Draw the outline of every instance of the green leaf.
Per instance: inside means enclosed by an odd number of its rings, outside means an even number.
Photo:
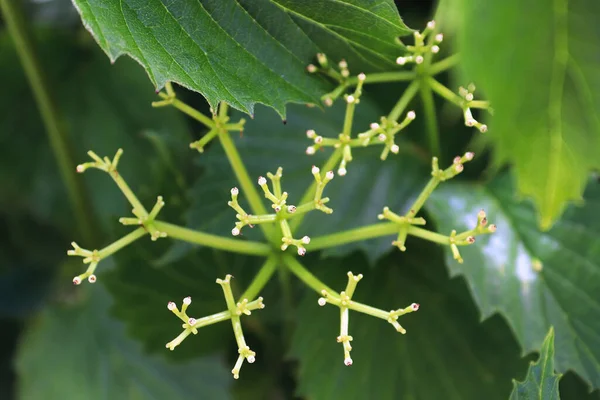
[[[462,399],[506,399],[510,391],[510,379],[516,371],[525,372],[526,364],[518,355],[518,347],[504,321],[498,318],[479,324],[476,310],[463,283],[457,280],[449,281],[445,275],[441,251],[431,244],[413,244],[406,253],[396,252],[382,260],[374,270],[365,269],[365,259],[356,254],[341,260],[328,259],[318,263],[310,263],[311,270],[334,289],[343,290],[347,281],[346,271],[364,272],[364,278],[359,282],[353,299],[386,310],[409,306],[413,301],[421,304],[418,312],[401,317],[398,322],[407,330],[406,336],[398,333],[387,321],[350,311],[349,335],[353,337],[351,355],[354,363],[349,367],[345,366],[342,345],[335,341],[339,334],[340,310],[330,305],[319,307],[316,293],[308,292],[298,308],[297,327],[293,337],[291,355],[299,359],[299,395],[312,399]]]
[[[561,375],[554,373],[554,331],[551,327],[545,339],[540,350],[540,356],[537,362],[532,362],[530,366],[526,377],[524,381],[520,382],[513,380],[514,387],[509,400],[560,400],[558,383]]]
[[[85,301],[69,306],[57,306],[46,309],[22,340],[17,361],[17,369],[20,378],[19,387],[21,399],[65,400],[96,399],[189,399],[191,394],[204,398],[217,399],[228,399],[228,388],[231,382],[231,375],[218,358],[206,358],[174,366],[159,357],[151,357],[142,353],[139,345],[126,337],[121,324],[107,317],[108,296],[101,286],[94,286],[92,290],[84,294],[89,296]]]
[[[477,221],[477,213],[482,207],[486,211],[490,222],[497,225],[497,231],[493,235],[478,237],[474,245],[461,248],[464,264],[458,265],[447,250],[446,257],[451,275],[464,275],[484,319],[498,312],[507,319],[525,353],[539,350],[548,329],[554,327],[557,342],[556,357],[556,369],[562,373],[572,368],[593,388],[600,388],[600,337],[595,333],[600,331],[600,304],[598,295],[600,284],[600,220],[598,212],[600,189],[599,184],[591,183],[585,195],[586,206],[581,208],[571,207],[549,232],[540,232],[536,226],[535,213],[531,205],[517,202],[510,178],[505,175],[485,186],[475,186],[453,183],[438,187],[426,205],[428,212],[433,215],[440,232],[460,231],[473,228]]]
[[[306,73],[305,67],[314,59],[316,52],[326,52],[335,62],[346,57],[351,68],[365,72],[394,66],[393,60],[404,49],[395,39],[411,31],[404,25],[392,0],[314,0],[309,2],[297,0],[183,0],[172,2],[133,0],[74,0],[84,24],[113,62],[122,54],[130,55],[145,68],[153,84],[159,89],[169,80],[201,93],[215,109],[218,102],[225,101],[238,109],[252,114],[256,102],[275,108],[282,116],[287,102],[317,103],[327,87],[325,81]]]
[[[559,217],[568,201],[579,201],[584,190],[589,170],[600,167],[600,71],[597,66],[600,49],[600,30],[596,16],[600,14],[600,2],[594,0],[554,1],[533,0],[525,4],[518,0],[495,2],[483,2],[475,0],[464,0],[465,13],[459,40],[461,57],[468,76],[480,86],[496,111],[488,123],[500,159],[513,163],[519,192],[533,198],[538,209],[541,228],[547,229]]]
[[[416,197],[425,184],[427,177],[422,161],[412,154],[408,142],[398,142],[403,152],[398,155],[390,155],[385,162],[379,158],[382,148],[378,146],[353,149],[354,160],[348,165],[348,175],[335,177],[326,187],[324,194],[332,200],[327,204],[334,210],[333,214],[326,215],[318,211],[310,212],[298,230],[298,234],[313,237],[375,223],[384,206],[388,206],[395,210],[405,210],[409,205],[409,201]],[[242,136],[234,135],[233,139],[252,179],[275,171],[279,165],[283,167],[282,189],[290,194],[288,204],[295,204],[314,180],[311,170],[312,165],[322,166],[331,154],[332,148],[327,148],[312,156],[307,156],[304,149],[313,142],[306,138],[306,129],[312,129],[325,137],[337,137],[343,125],[345,106],[340,102],[324,112],[320,110],[297,105],[290,106],[287,124],[283,126],[274,112],[261,112],[261,117],[247,122]],[[200,178],[193,187],[191,195],[193,202],[189,217],[189,225],[194,228],[229,236],[235,220],[235,212],[227,206],[231,188],[238,185],[219,143],[214,143],[210,149],[198,156],[198,162],[208,173]],[[372,262],[391,249],[391,238],[380,238],[327,250],[325,254],[345,255],[356,249],[363,249]],[[367,98],[362,98],[356,110],[353,134],[367,130],[370,123],[378,119],[384,112],[380,110]],[[260,239],[260,233],[246,228],[243,232],[245,236]],[[245,193],[240,192],[240,201],[245,202]],[[239,114],[231,119],[237,120]]]

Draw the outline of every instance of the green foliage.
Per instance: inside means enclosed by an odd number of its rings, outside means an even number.
[[[284,115],[285,104],[290,102],[319,103],[319,97],[326,86],[325,82],[305,74],[305,68],[320,50],[339,58],[345,57],[354,65],[366,71],[392,67],[394,59],[403,48],[395,39],[411,32],[400,18],[392,1],[333,1],[263,0],[258,1],[210,0],[203,1],[187,0],[168,3],[139,1],[119,1],[75,0],[76,4],[86,27],[94,36],[100,46],[113,61],[122,54],[128,54],[142,65],[157,88],[161,88],[169,80],[203,94],[214,109],[221,100],[241,110],[252,114],[255,102],[266,104]]]
[[[20,396],[25,399],[69,400],[83,399],[146,399],[150,398],[167,399],[188,399],[191,393],[197,393],[212,399],[228,399],[227,389],[230,385],[229,373],[217,358],[206,358],[175,365],[166,362],[158,356],[146,356],[137,343],[126,337],[123,326],[108,316],[109,297],[101,286],[78,294],[87,298],[72,305],[47,310],[40,315],[38,320],[25,335],[17,367],[20,374]]]
[[[593,332],[600,330],[600,311],[598,307],[598,283],[600,279],[600,224],[595,215],[600,194],[597,183],[591,183],[585,197],[588,201],[583,208],[572,207],[549,232],[540,232],[536,225],[534,210],[529,205],[517,202],[509,176],[503,176],[485,186],[463,185],[450,183],[436,191],[428,204],[428,210],[435,218],[441,232],[470,226],[475,223],[474,214],[483,207],[498,225],[498,231],[493,235],[479,239],[475,245],[465,248],[463,252],[464,264],[459,266],[452,259],[452,255],[447,252],[447,260],[451,273],[465,275],[484,319],[498,311],[508,320],[525,354],[539,349],[546,332],[553,325],[560,346],[556,351],[557,371],[575,370],[593,387],[600,386],[600,340]]]
[[[541,400],[556,400],[560,399],[558,386],[560,375],[554,373],[554,331],[551,327],[542,345],[539,358],[537,362],[532,362],[530,366],[525,380],[522,382],[513,381],[514,388],[509,400],[532,400],[536,399]]]
[[[596,17],[600,12],[600,3],[594,0],[564,1],[558,0],[550,2],[539,0],[528,2],[526,8],[520,0],[497,2],[483,2],[475,0],[462,0],[464,4],[464,23],[460,26],[459,43],[467,76],[483,89],[495,110],[494,117],[489,120],[490,132],[494,140],[496,154],[500,160],[513,163],[519,192],[533,198],[538,209],[540,225],[546,230],[558,219],[568,201],[580,202],[586,183],[586,173],[594,168],[600,168],[600,77],[597,66],[600,49],[600,31]]]

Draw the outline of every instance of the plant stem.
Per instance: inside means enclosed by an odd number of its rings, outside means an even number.
[[[195,244],[207,246],[217,249],[224,250],[231,252],[250,255],[261,256],[268,256],[271,252],[271,248],[267,244],[258,242],[232,239],[193,230],[168,223],[160,221],[155,221],[153,223],[157,230],[167,233],[167,236],[176,239]]]
[[[248,287],[240,297],[240,301],[244,299],[248,299],[248,301],[254,300],[268,282],[274,273],[276,269],[278,262],[276,258],[271,256],[267,258],[266,262],[264,263],[259,271],[251,283]]]
[[[285,254],[283,256],[283,261],[290,271],[295,275],[307,285],[321,295],[322,290],[326,290],[328,293],[339,297],[339,294],[335,291],[322,282],[309,271],[300,263],[292,256]]]
[[[211,119],[192,107],[181,101],[176,98],[172,97],[167,94],[161,92],[157,94],[162,98],[168,100],[171,104],[173,106],[182,112],[198,121],[210,129],[215,128],[215,123]]]
[[[338,148],[334,150],[334,151],[321,169],[323,171],[328,171],[333,170],[335,166],[340,160],[343,154],[342,148]],[[311,201],[313,197],[317,187],[317,182],[313,181],[309,187],[305,192],[298,204],[303,204]],[[300,215],[292,220],[291,219],[290,226],[292,233],[298,228],[304,219],[304,215]]]
[[[229,162],[244,193],[247,199],[253,214],[255,215],[262,214],[267,214],[267,211],[258,192],[253,184],[228,131],[222,129],[219,133],[219,138],[222,146],[228,158]],[[268,238],[272,231],[268,225],[259,225],[259,227]],[[221,106],[222,108],[224,103],[223,102]]]
[[[387,72],[366,74],[366,78],[364,83],[377,83],[388,82],[407,81],[411,81],[415,79],[416,75],[413,71],[394,71],[392,72]],[[358,82],[358,78],[356,76],[349,78],[346,82],[346,86],[356,85]]]
[[[19,1],[15,0],[0,0],[0,6],[9,31],[15,43],[15,47],[24,69],[42,118],[54,156],[57,162],[62,179],[66,187],[70,202],[75,214],[78,225],[78,229],[88,243],[94,242],[94,236],[93,229],[95,225],[87,194],[81,182],[76,175],[75,164],[70,147],[67,133],[62,122],[62,117],[49,89],[44,72],[40,64],[25,21],[21,12]]]
[[[397,121],[417,92],[419,88],[419,82],[415,80],[409,84],[392,110],[388,115],[387,119],[393,121]]]
[[[459,63],[460,59],[460,54],[454,54],[436,63],[432,64],[429,68],[429,75],[435,75],[445,71],[455,66]]]
[[[430,179],[425,187],[421,192],[410,208],[409,211],[413,216],[417,215],[420,210],[428,198],[439,184],[440,182],[439,178],[435,177],[430,178]]]
[[[428,80],[429,87],[439,95],[450,102],[458,106],[462,109],[463,105],[463,99],[457,94],[456,94],[439,82],[433,78],[429,77]]]
[[[306,246],[308,250],[313,251],[337,246],[345,244],[369,239],[394,234],[398,232],[398,225],[391,222],[387,222],[385,223],[380,223],[327,235],[311,238],[310,244]]]
[[[108,257],[121,249],[147,234],[146,228],[140,227],[121,238],[109,245],[98,251],[99,258],[104,259]]]
[[[430,150],[433,155],[440,157],[441,153],[439,139],[439,134],[434,101],[431,88],[426,81],[422,80],[420,82],[420,94],[424,109],[426,126]]]

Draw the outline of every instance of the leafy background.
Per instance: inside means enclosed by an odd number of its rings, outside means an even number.
[[[508,398],[515,378],[525,393],[540,384],[554,385],[552,366],[541,373],[527,362],[548,357],[560,374],[559,395],[566,399],[600,399],[600,185],[591,171],[600,159],[598,109],[600,31],[593,18],[598,5],[591,0],[570,1],[566,10],[569,56],[562,95],[549,92],[555,54],[556,11],[545,2],[453,0],[442,3],[438,18],[445,28],[444,54],[461,51],[463,61],[454,73],[441,79],[452,88],[474,79],[480,96],[493,101],[496,114],[488,120],[489,136],[475,135],[461,124],[460,112],[441,102],[436,103],[444,159],[475,147],[479,157],[459,180],[442,185],[425,207],[430,228],[444,232],[473,225],[477,210],[484,207],[500,230],[464,250],[465,264],[457,265],[446,250],[411,238],[405,255],[391,250],[388,237],[308,255],[305,264],[332,287],[343,287],[346,270],[366,275],[357,288],[356,299],[384,308],[419,302],[423,308],[401,321],[409,333],[400,336],[385,322],[352,314],[354,366],[345,368],[336,339],[336,309],[318,307],[315,295],[297,282],[274,279],[263,291],[269,307],[247,319],[248,339],[260,354],[255,365],[245,367],[239,381],[233,381],[229,373],[236,346],[228,326],[212,326],[171,354],[163,345],[177,333],[177,324],[164,306],[167,300],[193,295],[192,309],[203,315],[224,307],[215,278],[233,271],[238,294],[258,267],[258,260],[163,241],[138,243],[102,265],[101,285],[72,287],[69,280],[82,266],[65,257],[65,250],[76,235],[72,213],[30,89],[3,23],[0,33],[0,70],[5,94],[0,97],[0,303],[0,399],[188,398],[192,392],[202,398],[277,399]],[[425,24],[437,8],[430,2],[396,1],[403,23],[391,1],[304,2],[289,0],[231,1],[180,1],[171,3],[124,1],[120,10],[115,2],[75,1],[85,22],[94,34],[100,47],[83,27],[77,10],[68,1],[22,2],[44,68],[65,123],[77,162],[92,148],[101,155],[125,148],[121,171],[146,204],[162,193],[168,205],[163,214],[171,221],[215,233],[229,233],[233,219],[224,202],[235,181],[217,145],[200,157],[186,146],[203,132],[199,126],[171,109],[151,109],[155,87],[171,79],[204,95],[178,88],[179,95],[205,112],[221,98],[253,116],[242,137],[234,138],[253,177],[283,165],[285,189],[296,199],[310,180],[309,166],[327,158],[325,151],[311,160],[304,155],[306,128],[335,136],[343,118],[343,106],[325,110],[286,103],[317,102],[330,83],[303,73],[319,48],[335,59],[346,57],[353,71],[389,70],[404,47],[393,39]],[[401,154],[381,164],[373,151],[360,152],[345,179],[336,179],[326,188],[335,210],[323,227],[321,216],[307,218],[301,230],[312,236],[372,223],[384,204],[401,211],[418,193],[428,176],[423,124],[418,118],[403,138]],[[103,173],[85,174],[97,243],[107,243],[124,233],[116,218],[129,213],[127,203]],[[365,127],[378,116],[387,113],[403,89],[403,84],[368,85],[356,115],[357,130]],[[113,59],[127,52],[147,67],[148,77],[136,62],[122,56],[112,66],[102,49]],[[586,204],[577,207],[565,201],[582,197]],[[561,139],[558,149],[548,130]],[[553,326],[553,344],[546,337]]]

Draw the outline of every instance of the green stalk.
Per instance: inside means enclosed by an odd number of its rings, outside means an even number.
[[[75,214],[79,230],[87,243],[92,243],[94,235],[93,228],[95,226],[87,194],[81,182],[76,176],[75,163],[71,151],[67,133],[61,120],[63,119],[49,89],[44,72],[40,64],[25,21],[21,13],[19,1],[15,0],[0,0],[0,6],[9,32],[15,43],[15,47],[24,69],[42,118],[54,156],[57,162],[62,179],[66,187],[70,202]]]
[[[436,115],[435,105],[431,89],[427,81],[421,80],[420,83],[420,94],[424,109],[426,126],[430,150],[433,155],[440,157],[441,153],[439,139],[439,134]]]
[[[449,69],[459,64],[460,58],[460,54],[454,54],[436,63],[432,64],[429,68],[429,75],[436,75]]]
[[[310,244],[306,246],[307,250],[312,251],[338,246],[349,243],[370,239],[378,237],[396,234],[398,231],[398,225],[389,221],[388,223],[380,223],[327,235],[311,238]]]
[[[269,257],[263,265],[251,283],[248,287],[240,297],[240,301],[247,298],[249,302],[255,299],[268,282],[276,270],[277,265],[278,261],[275,257]]]
[[[282,259],[288,269],[308,286],[320,294],[322,290],[326,290],[330,295],[339,296],[339,294],[335,291],[322,282],[309,271],[300,263],[292,256],[284,254]]]
[[[427,81],[430,88],[439,95],[450,102],[453,103],[462,109],[463,107],[463,99],[457,94],[453,92],[442,84],[433,78],[429,77]]]
[[[168,223],[160,221],[154,221],[153,224],[157,230],[166,233],[168,237],[188,242],[231,252],[249,255],[262,256],[268,256],[271,252],[271,248],[266,244],[258,242],[232,239],[193,230]]]
[[[98,256],[100,259],[104,259],[137,240],[147,234],[146,228],[140,227],[121,238],[109,245],[98,251]]]
[[[419,82],[415,80],[416,81],[411,82],[410,84],[403,93],[398,101],[386,119],[393,121],[397,121],[406,108],[410,102],[414,97],[418,91],[419,87]]]
[[[438,177],[432,177],[427,184],[418,197],[412,205],[409,210],[413,217],[418,213],[426,201],[438,185],[439,185],[440,181]]]
[[[185,114],[191,117],[204,125],[208,128],[211,129],[215,127],[215,123],[208,117],[203,114],[192,107],[181,101],[176,98],[161,92],[157,95],[166,100],[173,106]]]
[[[366,74],[366,78],[364,83],[379,83],[390,82],[407,81],[411,81],[415,79],[416,75],[413,71],[394,71],[392,72],[387,72]],[[358,82],[358,78],[355,76],[346,81],[346,86],[356,85]]]

